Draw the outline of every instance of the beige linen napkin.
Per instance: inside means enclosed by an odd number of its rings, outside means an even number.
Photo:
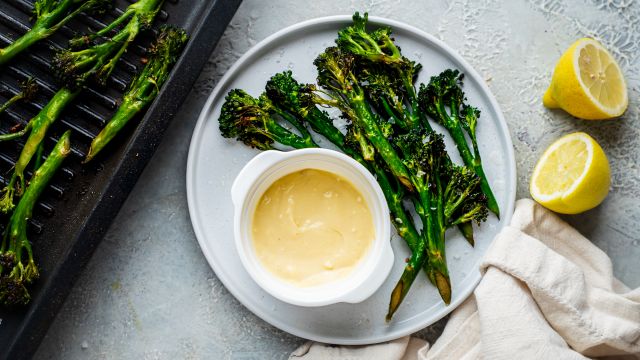
[[[316,343],[307,343],[292,353],[290,359],[379,359],[400,360],[417,359],[424,360],[447,359],[583,359],[587,357],[608,357],[640,359],[640,289],[630,290],[613,276],[611,262],[607,255],[554,214],[530,200],[518,200],[511,224],[498,235],[485,255],[480,269],[484,276],[474,293],[454,311],[442,335],[431,347],[422,340],[407,337],[387,343],[358,347],[338,347]]]

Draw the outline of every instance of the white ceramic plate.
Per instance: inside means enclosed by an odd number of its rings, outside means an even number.
[[[316,56],[333,43],[338,30],[351,23],[351,16],[334,16],[303,22],[280,31],[257,44],[233,65],[213,91],[203,109],[193,134],[187,166],[187,195],[192,224],[203,253],[218,277],[235,297],[255,314],[276,327],[298,336],[322,342],[340,344],[369,344],[395,339],[421,329],[437,321],[454,309],[471,293],[480,280],[479,263],[494,236],[509,222],[513,210],[516,186],[515,162],[511,139],[501,111],[486,84],[468,63],[446,45],[429,34],[408,25],[387,19],[370,17],[371,24],[392,26],[397,41],[406,56],[424,65],[418,82],[427,82],[430,77],[447,68],[458,68],[466,75],[464,89],[470,103],[482,110],[477,132],[485,169],[503,215],[499,221],[493,214],[475,233],[477,245],[473,249],[456,230],[448,232],[446,248],[453,290],[451,305],[446,306],[440,299],[437,291],[421,273],[391,323],[384,320],[391,291],[402,271],[405,258],[411,254],[401,238],[394,236],[391,241],[396,256],[393,270],[383,286],[370,298],[359,304],[338,304],[316,308],[296,307],[271,297],[254,283],[241,264],[233,240],[233,213],[230,190],[233,179],[246,162],[258,153],[239,142],[222,138],[218,129],[218,116],[226,93],[233,88],[242,88],[257,97],[263,90],[266,82],[274,73],[289,69],[300,82],[315,82],[316,71],[312,63]],[[446,138],[449,151],[453,159],[459,162],[457,152],[450,139]],[[435,126],[442,133],[446,132]]]

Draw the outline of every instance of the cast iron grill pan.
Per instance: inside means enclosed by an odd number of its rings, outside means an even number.
[[[153,28],[165,23],[181,26],[190,36],[190,40],[160,93],[144,115],[134,121],[89,165],[81,166],[92,139],[109,120],[133,75],[142,67],[140,59],[145,56],[145,48],[153,39],[155,30],[142,33],[122,58],[105,87],[91,85],[69,106],[47,134],[45,153],[49,152],[65,130],[72,130],[72,152],[41,197],[29,226],[29,236],[42,276],[31,289],[32,301],[26,308],[0,309],[0,359],[19,359],[31,357],[76,279],[134,185],[139,175],[156,149],[169,122],[185,99],[210,54],[242,0],[166,0]],[[49,65],[55,50],[62,48],[76,34],[100,28],[120,14],[133,0],[117,0],[115,9],[108,14],[96,18],[82,14],[70,22],[53,36],[37,44],[0,69],[0,104],[19,92],[19,82],[34,76],[42,89],[33,103],[19,103],[0,115],[0,133],[6,133],[16,126],[23,126],[42,109],[59,87],[51,74]],[[1,0],[0,5],[0,46],[4,47],[29,29],[34,0]],[[0,182],[5,186],[25,139],[0,143]],[[1,223],[5,224],[8,219],[3,217]]]

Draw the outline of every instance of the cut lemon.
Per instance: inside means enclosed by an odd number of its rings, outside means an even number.
[[[547,108],[561,108],[577,118],[593,120],[614,118],[623,114],[628,107],[628,95],[625,81],[619,66],[611,54],[596,40],[588,38],[584,38],[577,41],[567,49],[558,62],[555,68],[550,86],[544,94],[543,103]]]
[[[534,169],[530,184],[530,191],[533,198],[542,205],[553,211],[566,214],[576,214],[593,208],[600,204],[608,194],[610,182],[610,170],[607,158],[599,144],[587,134],[582,132],[577,132],[562,137],[556,141],[545,151]]]

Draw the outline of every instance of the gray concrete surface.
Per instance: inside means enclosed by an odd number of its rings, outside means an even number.
[[[495,0],[469,1],[353,0],[349,1],[245,0],[209,61],[198,82],[167,133],[166,138],[75,286],[40,347],[35,359],[170,359],[195,358],[284,359],[303,340],[277,330],[250,313],[229,294],[210,269],[200,251],[190,225],[185,196],[185,166],[191,132],[206,97],[221,76],[237,58],[257,42],[281,28],[303,20],[326,15],[351,13],[355,10],[367,10],[373,14],[403,21],[436,35],[462,54],[487,80],[508,120],[516,151],[518,170],[518,197],[528,197],[528,180],[535,161],[547,145],[562,134],[577,130],[587,131],[600,142],[611,160],[613,179],[611,193],[602,206],[581,215],[565,217],[613,258],[616,275],[631,287],[640,286],[640,273],[637,266],[640,255],[640,133],[638,92],[640,88],[640,31],[640,3],[632,0]],[[567,46],[583,35],[600,38],[620,61],[626,75],[630,92],[630,108],[624,118],[606,122],[588,122],[576,120],[559,111],[547,111],[541,105],[540,98],[547,85],[554,63]],[[437,337],[443,325],[444,321],[417,334],[432,341]]]

